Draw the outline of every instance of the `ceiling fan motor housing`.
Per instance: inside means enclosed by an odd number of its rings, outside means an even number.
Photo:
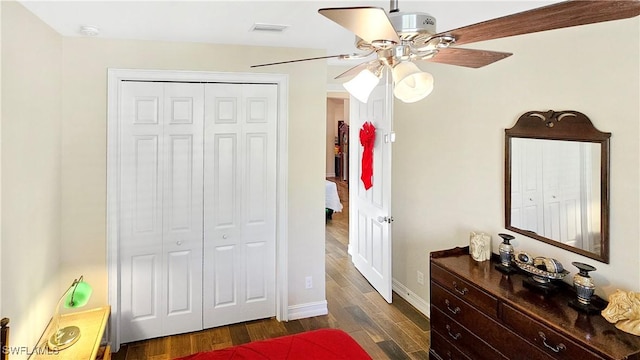
[[[400,39],[408,41],[412,40],[419,35],[426,35],[430,36],[436,34],[436,18],[426,13],[390,12],[389,18]]]

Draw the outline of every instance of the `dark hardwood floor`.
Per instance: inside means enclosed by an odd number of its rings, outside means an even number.
[[[272,318],[231,325],[185,334],[165,337],[132,343],[123,345],[118,353],[113,354],[113,359],[120,360],[165,360],[187,355],[197,352],[223,348],[244,343],[322,328],[338,328],[347,332],[375,359],[428,359],[430,320],[394,293],[393,304],[388,304],[371,286],[353,266],[347,253],[348,235],[348,189],[346,183],[337,180],[338,190],[344,208],[341,213],[334,213],[326,226],[326,294],[329,311],[328,315],[284,322],[279,322]]]

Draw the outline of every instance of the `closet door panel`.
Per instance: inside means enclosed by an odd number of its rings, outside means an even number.
[[[211,224],[214,228],[223,229],[229,229],[237,226],[237,220],[239,212],[236,187],[237,187],[237,177],[235,169],[237,169],[237,138],[236,134],[215,134],[213,141],[213,154],[209,154],[215,158],[207,160],[213,162],[213,168],[209,178],[212,182],[213,187],[210,195],[218,200],[211,204],[212,217],[210,220],[215,222]]]
[[[121,147],[121,226],[120,241],[121,263],[121,333],[123,342],[127,342],[202,329],[202,208],[202,139],[204,106],[203,85],[138,82],[122,82],[120,137]]]
[[[162,238],[163,234],[162,213],[164,179],[162,175],[164,170],[163,136],[162,121],[164,108],[162,106],[164,92],[162,84],[133,82],[122,83],[120,126],[121,165],[120,192],[120,212],[121,226],[120,230],[121,284],[121,333],[123,341],[133,341],[162,335],[164,301],[162,271],[163,253]]]
[[[203,226],[203,153],[204,89],[203,84],[177,83],[166,83],[164,87],[164,152],[165,156],[163,216],[164,229],[163,233],[164,267],[165,320],[163,326],[165,335],[194,331],[202,329],[202,248]]]
[[[237,305],[237,286],[238,268],[237,263],[238,261],[237,248],[231,245],[227,246],[216,246],[212,262],[213,270],[213,284],[209,284],[214,288],[214,308],[222,308]]]
[[[128,290],[131,294],[132,301],[131,310],[131,316],[134,322],[156,318],[158,315],[158,297],[156,296],[160,284],[159,277],[160,273],[159,268],[159,259],[153,255],[141,255],[137,256],[132,256],[130,264],[131,269],[129,272],[130,276],[129,281],[131,286]]]
[[[210,327],[273,316],[275,312],[275,142],[277,86],[272,85],[222,84],[207,84],[205,90],[205,247],[205,262],[204,327]],[[233,253],[220,260],[220,255],[225,252]],[[224,266],[215,263],[224,260]]]

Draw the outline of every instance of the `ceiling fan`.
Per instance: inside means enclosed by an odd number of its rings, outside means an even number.
[[[364,59],[375,53],[376,59],[362,63],[340,74],[335,79],[356,76],[343,86],[361,102],[366,102],[370,93],[378,83],[385,69],[391,69],[394,85],[394,96],[405,102],[415,102],[427,96],[433,90],[433,75],[419,70],[414,61],[427,61],[474,68],[479,68],[508,57],[511,53],[459,48],[458,45],[543,31],[628,18],[640,15],[640,1],[566,1],[482,22],[443,32],[436,32],[436,19],[427,13],[403,13],[398,10],[397,0],[390,0],[390,13],[379,7],[359,7],[325,8],[317,10],[320,14],[351,31],[356,35],[356,47],[361,53],[334,55],[277,62],[250,66],[258,67],[329,58],[350,59]]]

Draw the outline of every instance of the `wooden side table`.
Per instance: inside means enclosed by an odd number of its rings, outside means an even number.
[[[29,359],[54,359],[83,360],[110,359],[110,349],[109,345],[101,348],[100,344],[110,315],[110,306],[97,308],[73,313],[65,314],[60,317],[60,324],[62,327],[70,325],[79,326],[81,334],[79,340],[73,345],[66,349],[55,352],[48,349],[47,344],[48,337],[51,335],[52,322],[50,322],[32,355]],[[97,357],[100,352],[103,357]]]

